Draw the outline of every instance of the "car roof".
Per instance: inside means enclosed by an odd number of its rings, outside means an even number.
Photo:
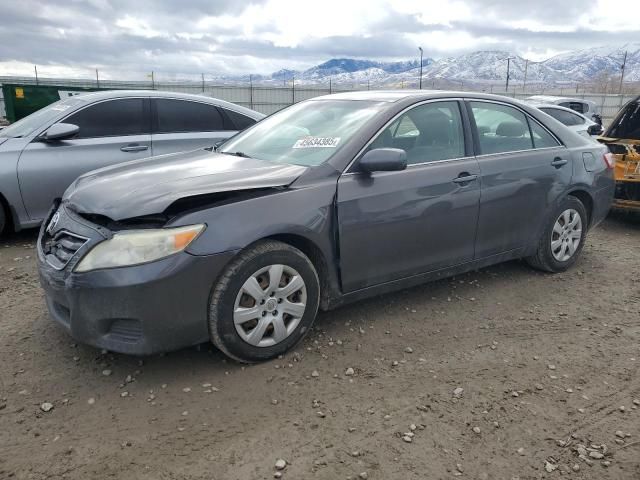
[[[586,103],[591,104],[595,103],[589,100],[572,97],[557,96],[547,95],[534,95],[529,97],[524,100],[534,100],[541,101],[547,103],[559,102],[560,101],[564,102],[569,101]]]
[[[166,98],[188,100],[203,102],[222,107],[242,113],[255,119],[262,119],[265,115],[251,109],[209,96],[157,90],[141,90],[106,90],[82,93],[73,97],[88,102],[94,102],[116,98],[139,97],[143,97]]]
[[[564,111],[576,115],[585,119],[593,123],[590,119],[583,114],[572,109],[555,104],[531,101],[530,100],[529,104],[537,108],[544,108]]]
[[[483,93],[439,90],[373,90],[371,91],[358,91],[344,92],[314,97],[306,101],[329,100],[373,101],[391,103],[409,99],[418,100],[426,100],[440,98],[472,98],[502,101],[508,100],[513,103],[519,103],[521,102],[510,97]]]

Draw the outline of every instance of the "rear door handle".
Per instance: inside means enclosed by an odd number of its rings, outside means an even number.
[[[559,157],[556,157],[551,163],[551,165],[557,168],[559,168],[563,166],[568,163],[568,161]]]
[[[478,176],[479,175],[465,173],[461,173],[457,178],[453,179],[453,182],[457,184],[464,184],[477,180]]]
[[[126,146],[121,147],[120,151],[127,152],[138,152],[148,150],[149,147],[146,145],[131,144]]]

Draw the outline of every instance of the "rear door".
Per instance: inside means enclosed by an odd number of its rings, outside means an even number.
[[[33,220],[43,219],[55,198],[60,198],[68,186],[80,175],[95,169],[131,160],[147,157],[151,154],[150,117],[148,99],[142,97],[113,99],[90,104],[59,121],[78,125],[79,135],[69,140],[45,142],[36,139],[23,150],[18,163],[18,177],[21,192],[28,215]]]
[[[158,155],[198,149],[212,146],[218,142],[235,134],[237,130],[234,122],[221,109],[214,105],[202,102],[178,99],[162,98],[152,98],[153,129],[152,140],[153,155]]]
[[[357,159],[353,170],[342,175],[338,183],[338,204],[340,263],[343,288],[347,292],[471,261],[473,257],[480,192],[478,163],[472,155],[470,142],[465,144],[464,114],[460,108],[461,102],[451,100],[429,102],[410,108],[381,130],[365,151],[378,148],[401,148],[407,152],[408,166],[405,171],[364,173],[357,171]]]
[[[549,209],[570,183],[572,174],[572,164],[570,152],[542,125],[518,108],[497,102],[481,101],[468,101],[468,109],[474,129],[482,187],[475,258],[480,259],[520,249],[535,242]]]

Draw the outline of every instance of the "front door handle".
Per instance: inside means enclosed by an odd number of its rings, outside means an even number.
[[[120,148],[121,151],[126,152],[138,152],[148,150],[149,147],[147,145],[129,144],[131,145],[124,146]]]
[[[453,182],[457,184],[464,184],[477,180],[478,176],[478,175],[473,174],[469,174],[465,172],[462,172],[457,178],[453,179]]]
[[[559,157],[556,157],[550,164],[556,168],[559,168],[567,164],[569,162],[565,159],[563,159]]]

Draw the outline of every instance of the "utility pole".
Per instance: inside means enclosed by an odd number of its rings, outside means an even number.
[[[96,77],[97,88],[101,88],[100,87],[99,72],[97,68],[95,69]]]
[[[419,85],[419,89],[422,89],[422,85],[423,69],[423,49],[422,47],[418,47],[420,52],[420,72]]]
[[[510,60],[514,58],[515,57],[507,57],[507,68],[506,83],[505,92],[509,93],[508,92],[510,76]]]
[[[293,75],[292,78],[292,104],[296,103],[295,102],[295,75]]]
[[[332,94],[332,78],[330,75],[329,80],[329,94]]]
[[[39,81],[37,67],[35,64],[34,67],[35,75],[36,85],[39,85]]]
[[[526,83],[527,79],[528,67],[529,60],[527,59],[526,58],[525,63],[524,79],[523,84],[523,94],[526,90]]]
[[[621,66],[621,74],[619,90],[619,94],[622,94],[623,85],[627,56],[628,52],[626,50],[625,52],[623,62]]]
[[[204,73],[201,73],[202,85],[202,91],[204,94],[205,88],[205,84]]]
[[[154,71],[151,72],[152,89],[153,90],[155,90],[155,86]]]

